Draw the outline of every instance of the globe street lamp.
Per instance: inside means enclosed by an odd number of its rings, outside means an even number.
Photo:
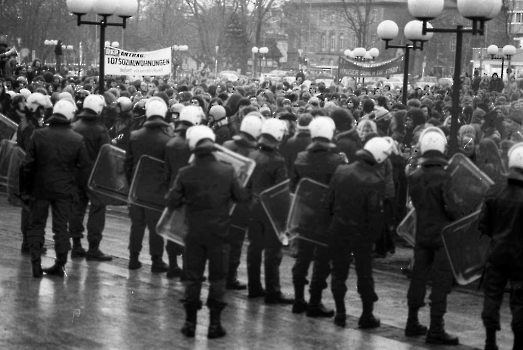
[[[429,32],[449,33],[456,34],[456,50],[454,72],[454,80],[452,92],[452,112],[450,134],[450,147],[449,152],[452,157],[458,150],[458,123],[460,111],[460,87],[461,81],[460,77],[461,71],[463,33],[470,33],[473,35],[484,35],[485,31],[485,22],[495,18],[499,13],[503,4],[503,0],[491,0],[487,1],[467,0],[457,0],[457,5],[459,13],[466,19],[472,20],[472,28],[465,28],[461,25],[457,25],[456,28],[428,28],[427,22],[436,18],[443,12],[445,0],[408,0],[408,8],[411,15],[417,19],[423,22],[422,34],[424,35]]]
[[[58,40],[45,40],[44,43],[45,46],[49,48],[46,48],[46,53],[47,51],[48,50],[52,50],[52,48],[56,46],[58,42]],[[46,63],[44,59],[44,61],[44,66]],[[47,52],[45,55],[47,56]],[[52,59],[51,60],[52,62]]]
[[[177,67],[181,65],[183,62],[183,57],[184,53],[186,53],[188,49],[188,45],[175,45],[173,46],[172,47],[172,52],[173,60],[172,58],[173,64],[173,71],[174,69],[173,76],[176,81],[177,79]]]
[[[105,29],[109,26],[113,26],[126,28],[126,20],[136,13],[138,6],[138,0],[120,0],[116,1],[100,0],[68,0],[66,2],[68,10],[77,16],[77,25],[79,26],[83,24],[100,26],[100,42],[99,47],[100,51],[99,62],[99,94],[104,94],[104,82],[105,64],[104,59]],[[82,21],[82,16],[92,12],[93,11],[103,18],[99,21]],[[113,15],[123,18],[121,23],[109,23],[108,18]]]
[[[374,61],[379,55],[379,50],[376,48],[371,48],[369,51],[362,47],[358,47],[353,50],[347,49],[344,51],[344,55],[348,58],[359,62],[363,62]],[[362,78],[362,85],[364,82],[364,77],[361,77],[361,71],[362,70],[358,69],[358,79]]]
[[[260,76],[262,72],[262,59],[265,59],[265,53],[266,55],[269,51],[270,50],[266,47],[257,48],[259,47],[254,47],[250,50],[253,54],[253,76],[257,75],[256,74],[256,68],[255,64],[256,60],[256,56],[258,56],[259,60],[260,70]]]
[[[512,45],[505,45],[502,49],[502,55],[499,55],[499,50],[498,46],[494,45],[490,45],[487,49],[487,53],[491,56],[492,59],[501,59],[502,61],[501,72],[501,80],[503,80],[504,68],[504,62],[506,58],[508,62],[508,67],[507,71],[510,72],[510,71],[511,57],[515,55],[516,53],[516,48]],[[509,83],[510,81],[510,73],[509,74]]]
[[[109,47],[119,48],[119,44],[120,45],[118,41],[113,41],[112,43],[109,41],[105,41],[105,43],[104,43],[106,47],[111,46]]]
[[[386,49],[395,48],[400,48],[405,50],[403,83],[402,94],[402,102],[405,106],[407,103],[407,94],[409,62],[409,56],[410,50],[423,50],[424,42],[430,40],[433,35],[433,33],[422,34],[422,30],[423,22],[415,20],[407,23],[404,29],[404,33],[407,40],[411,41],[411,44],[397,45],[390,45],[390,41],[397,37],[399,29],[396,23],[390,20],[385,21],[381,22],[377,28],[377,34],[386,44]],[[432,27],[428,22],[426,26]]]

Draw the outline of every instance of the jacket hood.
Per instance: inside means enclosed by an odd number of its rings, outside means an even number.
[[[434,151],[428,151],[422,157],[418,158],[418,164],[424,166],[444,166],[448,165],[448,160],[440,152]]]
[[[359,140],[359,136],[356,130],[355,129],[351,129],[351,130],[341,132],[336,135],[335,136],[334,138],[336,142],[340,140],[342,138],[348,138],[352,140],[357,142]]]
[[[152,117],[148,118],[143,125],[145,127],[166,126],[170,126],[170,124],[169,124],[162,119],[164,118],[152,116],[154,117]]]
[[[372,166],[378,164],[370,152],[364,149],[361,149],[356,152],[356,155],[359,159],[360,160]]]
[[[249,140],[245,135],[239,134],[241,135],[236,135],[232,137],[235,143],[241,146],[254,149],[256,146],[256,140],[252,139],[253,140]]]
[[[70,125],[71,123],[71,121],[64,116],[60,114],[54,114],[49,118],[44,122],[52,125]]]
[[[306,150],[311,152],[332,150],[336,148],[335,144],[331,142],[315,139],[312,143],[307,146]]]

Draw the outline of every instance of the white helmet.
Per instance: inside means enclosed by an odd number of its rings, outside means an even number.
[[[163,118],[165,118],[166,114],[168,110],[167,104],[162,100],[160,99],[153,99],[151,98],[150,100],[146,102],[145,106],[146,116],[148,118],[154,116],[159,116]]]
[[[181,110],[180,114],[179,119],[180,122],[184,121],[192,124],[193,125],[199,125],[201,122],[204,116],[203,110],[198,106],[192,105],[188,105],[190,106],[186,106]]]
[[[419,138],[419,147],[422,155],[429,151],[437,151],[443,154],[445,150],[447,142],[446,137],[442,130],[436,127],[429,127],[423,130]]]
[[[117,105],[121,106],[120,107],[120,111],[123,113],[131,111],[133,106],[132,103],[131,99],[127,97],[119,97],[117,100]]]
[[[277,142],[281,142],[285,134],[286,125],[285,124],[282,120],[272,118],[267,120],[263,123],[261,130],[261,134],[264,135],[269,135],[273,137]]]
[[[31,95],[27,97],[27,107],[32,113],[36,112],[39,107],[48,108],[52,107],[52,104],[49,98],[41,93],[36,92],[31,94]]]
[[[31,91],[29,89],[25,88],[24,88],[20,90],[20,94],[27,100],[30,95],[31,95]]]
[[[381,163],[383,162],[393,153],[397,154],[398,152],[394,140],[390,137],[375,137],[365,142],[364,149],[371,153],[376,162]]]
[[[243,119],[240,126],[240,131],[245,133],[251,136],[255,139],[256,139],[260,136],[263,123],[261,118],[257,116],[253,115],[248,115],[243,118]]]
[[[216,121],[220,120],[226,117],[226,111],[224,107],[220,105],[218,105],[211,107],[211,109],[209,111],[209,117],[211,117]]]
[[[99,95],[94,95],[94,94],[86,97],[83,102],[83,109],[88,109],[92,110],[95,114],[100,115],[102,112],[105,105],[105,100],[103,96]]]
[[[206,126],[202,125],[199,125],[191,127],[187,130],[186,137],[190,150],[193,151],[197,149],[199,143],[204,140],[210,140],[214,144],[216,137],[212,129]]]
[[[10,95],[11,99],[15,97],[17,94],[16,92],[9,90],[11,91],[6,91],[7,94]]]
[[[73,119],[75,114],[76,108],[75,104],[70,101],[71,100],[64,99],[56,102],[53,109],[53,114],[59,114],[65,117],[69,120]]]
[[[180,114],[181,110],[186,106],[180,103],[176,103],[172,105],[171,106],[170,108],[171,112]]]
[[[311,138],[314,139],[319,137],[331,141],[334,135],[335,127],[334,121],[329,117],[319,116],[310,121],[309,127],[311,134]]]
[[[523,170],[523,141],[512,146],[508,152],[508,159],[509,157],[508,165],[510,169],[513,168],[518,168]]]

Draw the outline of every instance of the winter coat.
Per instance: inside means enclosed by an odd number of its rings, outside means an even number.
[[[523,174],[513,173],[509,175],[507,186],[498,196],[486,199],[478,227],[481,233],[491,238],[488,257],[488,262],[499,267],[505,267],[517,271],[518,276],[514,276],[515,279],[523,279]]]
[[[434,244],[438,245],[443,244],[441,236],[442,229],[453,221],[457,216],[457,212],[455,204],[452,200],[451,178],[444,168],[449,162],[437,152],[428,152],[422,157],[418,159],[418,168],[408,174],[409,192],[413,205],[416,210],[417,222],[416,241],[421,243]]]
[[[131,116],[126,118],[118,118],[113,126],[109,130],[109,135],[112,144],[121,149],[126,150],[129,141],[132,125],[132,120]]]
[[[177,175],[180,168],[187,166],[189,160],[191,156],[191,152],[188,144],[186,140],[185,130],[176,132],[174,137],[168,141],[165,147],[165,153],[164,157],[165,165],[164,167],[165,171],[165,183],[169,184],[170,188],[173,185]]]
[[[126,176],[128,180],[129,184],[131,184],[135,170],[141,156],[146,155],[162,160],[165,158],[165,154],[166,146],[172,136],[166,127],[158,126],[144,126],[144,127],[131,133],[128,146],[126,153],[125,166]]]
[[[381,233],[383,222],[383,203],[384,183],[378,172],[377,164],[370,153],[365,150],[359,150],[357,154],[357,160],[347,165],[340,165],[332,177],[325,200],[325,206],[332,218],[330,226],[331,235],[350,236],[357,239],[375,241]]]
[[[70,123],[64,118],[53,117],[48,127],[34,130],[26,151],[26,156],[20,171],[20,194],[28,194],[38,199],[45,199],[49,200],[72,197],[76,191],[75,172],[88,168],[90,164],[83,136],[72,130]]]
[[[217,160],[211,152],[196,157],[194,162],[180,169],[174,185],[167,195],[168,204],[171,209],[176,209],[186,203],[186,212],[189,231],[187,240],[202,244],[203,243],[211,244],[215,242],[227,241],[230,222],[229,213],[229,205],[231,201],[240,202],[247,198],[235,173],[233,167]]]
[[[494,92],[495,91],[500,93],[503,91],[504,87],[504,83],[501,79],[497,78],[499,79],[491,79],[489,85],[489,90],[490,92]]]
[[[298,131],[297,133],[290,138],[287,142],[287,146],[285,158],[285,161],[288,172],[290,173],[297,157],[299,153],[305,151],[307,147],[311,144],[312,140],[309,132]]]
[[[346,131],[340,133],[335,136],[335,143],[338,147],[338,151],[345,153],[350,163],[354,162],[359,158],[355,155],[357,151],[363,148],[363,143],[360,138],[355,128],[350,130]]]

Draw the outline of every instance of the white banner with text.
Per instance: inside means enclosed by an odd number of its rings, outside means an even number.
[[[146,52],[129,52],[114,47],[106,46],[105,49],[105,75],[124,75],[147,76],[167,75],[171,73],[171,49],[170,47],[154,51]]]

